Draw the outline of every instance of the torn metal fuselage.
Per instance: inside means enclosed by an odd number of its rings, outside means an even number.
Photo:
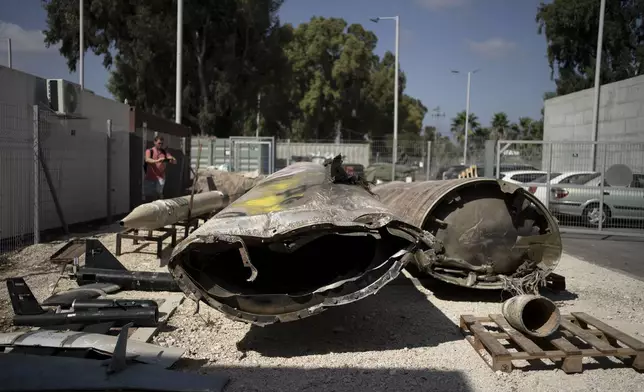
[[[348,183],[331,176],[334,168],[314,163],[303,162],[294,164],[269,176],[182,241],[172,253],[168,267],[181,289],[194,300],[203,301],[233,319],[261,325],[298,320],[320,312],[326,308],[354,302],[374,293],[396,277],[415,252],[431,248],[432,239],[419,229],[401,221],[362,186]]]
[[[415,258],[415,264],[419,270],[443,281],[461,286],[485,289],[509,288],[522,290],[521,285],[533,290],[538,280],[545,278],[557,265],[562,253],[562,243],[557,221],[537,198],[519,186],[499,180],[488,178],[470,178],[464,179],[407,183],[393,182],[377,186],[372,189],[382,203],[407,222],[432,234],[444,247],[444,254],[431,260],[427,258]]]

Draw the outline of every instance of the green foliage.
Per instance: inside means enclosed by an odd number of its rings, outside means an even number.
[[[294,139],[334,139],[338,134],[345,139],[383,138],[393,132],[395,57],[389,52],[381,59],[373,53],[377,43],[376,35],[357,24],[349,26],[343,19],[315,17],[295,28],[289,24],[281,26],[276,14],[284,0],[184,0],[184,16],[182,122],[192,127],[194,131],[222,136],[256,133],[257,95],[261,94],[261,134]],[[102,57],[104,66],[112,72],[107,88],[116,98],[168,119],[174,117],[176,49],[176,2],[172,1],[85,0],[86,49]],[[78,2],[74,0],[43,0],[47,15],[46,44],[61,44],[60,52],[67,60],[69,69],[74,71],[78,60]],[[417,99],[404,95],[405,77],[401,71],[400,82],[399,134],[403,137],[422,139],[420,133],[427,108]]]
[[[543,3],[539,6],[536,18],[539,34],[544,34],[548,45],[547,54],[552,73],[556,75],[557,94],[562,95],[593,87],[597,54],[597,43],[599,24],[600,0],[554,0],[547,4]],[[603,84],[618,81],[642,74],[644,54],[644,30],[641,22],[644,11],[644,0],[611,0],[606,2],[602,56],[601,79]]]

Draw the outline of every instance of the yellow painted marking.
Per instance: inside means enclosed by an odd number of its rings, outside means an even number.
[[[287,177],[281,180],[262,186],[256,188],[258,197],[242,201],[233,206],[245,210],[246,214],[253,215],[261,214],[279,211],[285,208],[282,204],[286,199],[294,197],[301,197],[305,193],[291,194],[278,194],[298,186],[302,177],[296,175],[291,177]]]

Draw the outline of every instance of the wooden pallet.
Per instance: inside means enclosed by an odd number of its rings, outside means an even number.
[[[521,360],[539,360],[546,359],[557,361],[563,359],[562,370],[567,373],[582,373],[582,360],[586,357],[615,357],[639,370],[644,370],[644,343],[618,330],[583,312],[574,312],[569,315],[562,315],[561,326],[555,334],[543,339],[530,338],[510,326],[501,314],[492,314],[487,317],[477,317],[470,315],[460,315],[460,330],[480,356],[496,371],[511,372],[513,367],[512,361]],[[520,351],[511,351],[498,340],[505,340]],[[593,348],[583,348],[583,341]],[[493,325],[482,324],[487,322]]]

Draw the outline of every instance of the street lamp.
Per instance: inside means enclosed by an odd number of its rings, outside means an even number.
[[[603,35],[605,8],[606,0],[601,0],[600,7],[599,26],[597,42],[597,52],[594,83],[594,97],[593,120],[592,127],[593,125],[592,141],[597,143],[598,137],[598,122],[599,112],[600,90],[600,78],[602,54]],[[592,170],[596,172],[596,166],[597,144],[592,144]]]
[[[8,68],[12,69],[12,43],[11,38],[4,38],[7,44],[8,60]]]
[[[464,144],[463,161],[463,165],[466,165],[467,159],[468,137],[469,120],[470,102],[470,93],[471,79],[471,75],[479,71],[481,69],[476,69],[472,71],[468,71],[467,75],[468,75],[467,85],[466,104],[466,114],[464,134]],[[452,73],[456,74],[460,74],[461,72],[457,70],[451,70]]]
[[[183,37],[183,0],[177,0],[177,14],[176,37],[177,42],[176,47],[176,75],[175,108],[175,123],[181,124],[182,110],[181,104],[182,100],[182,59]]]
[[[84,90],[84,4],[83,0],[79,0],[79,82],[81,90]]]
[[[369,19],[376,24],[381,20],[394,20],[396,32],[395,35],[395,69],[394,102],[394,127],[393,136],[392,169],[392,176],[391,180],[395,182],[396,176],[395,177],[396,170],[398,139],[398,120],[399,86],[399,32],[400,20],[399,16],[393,16],[389,17],[378,17]]]

